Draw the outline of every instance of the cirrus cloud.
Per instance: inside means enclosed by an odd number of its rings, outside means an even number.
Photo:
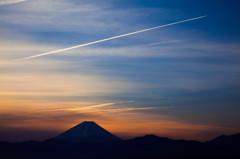
[[[28,0],[0,0],[0,5],[5,5],[18,3],[23,2]]]

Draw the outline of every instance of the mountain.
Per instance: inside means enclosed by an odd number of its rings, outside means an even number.
[[[37,159],[50,159],[54,158],[61,159],[108,159],[158,159],[162,158],[165,159],[212,159],[216,158],[225,159],[240,159],[240,143],[238,139],[239,134],[228,136],[222,136],[205,143],[195,141],[181,140],[177,140],[168,138],[160,137],[153,135],[147,135],[142,137],[138,137],[128,140],[123,140],[119,142],[67,142],[63,140],[58,140],[54,139],[49,142],[37,142],[31,141],[19,143],[14,143],[0,142],[0,158],[7,159],[28,159],[32,158]],[[83,129],[86,133],[91,130],[80,128],[86,124],[88,128],[89,122],[83,123],[78,125],[71,129]],[[93,125],[100,127],[97,124],[90,122],[90,127]],[[224,143],[230,143],[234,143],[232,146]],[[219,144],[215,141],[221,141],[221,144]],[[85,133],[81,131],[80,136]]]
[[[232,135],[226,136],[228,135],[222,135],[207,142],[209,144],[226,145],[224,146],[229,145],[239,145],[240,143],[240,133]]]
[[[99,126],[99,125],[92,121],[85,121],[68,130],[57,136],[51,139],[60,140],[61,140],[69,142],[103,142],[116,141],[120,141],[122,140],[118,137],[112,134],[106,130]]]
[[[120,150],[121,152],[117,155],[119,156],[123,156],[120,158],[128,158],[128,156],[134,156],[134,158],[155,158],[153,159],[164,158],[166,159],[171,158],[182,158],[180,157],[189,158],[196,158],[196,156],[202,156],[199,152],[200,149],[201,151],[204,145],[201,143],[196,141],[184,140],[176,140],[163,137],[159,137],[155,135],[146,135],[142,137],[138,137],[121,142],[115,150]]]

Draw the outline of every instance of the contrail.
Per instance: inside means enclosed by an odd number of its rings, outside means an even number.
[[[15,60],[16,61],[18,61],[30,59],[38,57],[47,55],[56,53],[69,50],[90,45],[102,42],[123,37],[135,34],[148,31],[156,29],[165,27],[177,24],[186,22],[195,20],[200,19],[206,17],[206,15],[202,16],[189,19],[176,22],[163,25],[142,30],[129,33],[116,36],[100,40],[98,40],[96,41],[83,44],[70,47],[62,49],[57,50],[44,53],[40,54],[27,57]]]
[[[170,41],[165,41],[153,43],[144,45],[142,45],[143,47],[146,46],[152,46],[162,44],[173,43],[181,41],[184,41],[182,40],[168,40]]]

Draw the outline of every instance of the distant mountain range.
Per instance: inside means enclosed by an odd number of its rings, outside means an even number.
[[[148,135],[128,140],[122,140],[110,133],[93,122],[84,122],[76,126],[57,136],[42,142],[32,141],[17,143],[0,142],[0,158],[3,159],[101,159],[135,159],[133,158],[142,159],[177,159],[181,158],[188,159],[213,159],[217,158],[222,159],[240,159],[240,134],[238,134],[227,136],[223,135],[204,143],[196,141],[182,140],[175,140],[167,138],[155,136],[156,135]]]

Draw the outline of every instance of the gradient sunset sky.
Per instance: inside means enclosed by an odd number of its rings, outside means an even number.
[[[240,2],[235,0],[112,0],[0,0],[0,140],[9,141],[44,140],[54,136],[84,121],[94,121],[107,130],[125,139],[146,134],[154,134],[164,137],[191,139],[205,141],[222,134],[232,134],[240,132],[240,22]],[[200,19],[104,42],[85,47],[27,60],[15,62],[15,60],[26,57],[90,42],[161,25],[196,17],[206,15],[207,17]]]

